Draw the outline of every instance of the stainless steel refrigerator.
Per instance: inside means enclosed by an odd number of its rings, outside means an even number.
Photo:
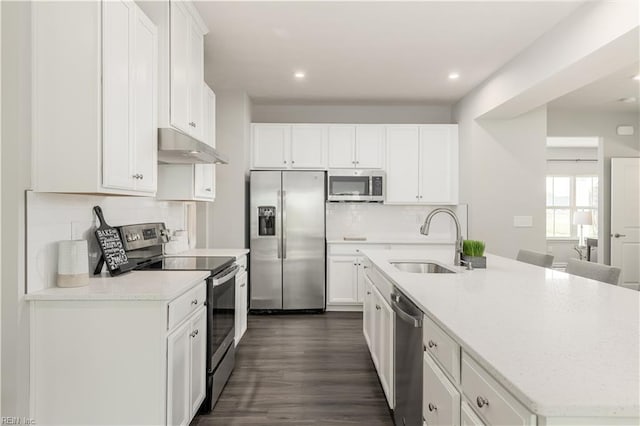
[[[325,310],[325,172],[307,171],[252,171],[250,178],[250,309],[258,310]]]

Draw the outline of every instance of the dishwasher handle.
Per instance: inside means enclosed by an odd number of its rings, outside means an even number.
[[[393,311],[405,322],[410,323],[415,328],[422,328],[422,316],[417,318],[401,309],[400,305],[398,304],[399,296],[395,294],[391,294],[391,303]]]

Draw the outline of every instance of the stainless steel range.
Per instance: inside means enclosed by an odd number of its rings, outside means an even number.
[[[207,358],[206,397],[200,408],[200,412],[208,412],[212,410],[234,367],[235,355],[234,343],[235,327],[235,277],[239,270],[234,257],[206,257],[178,256],[164,257],[161,246],[168,241],[166,228],[163,223],[145,223],[118,227],[128,258],[136,264],[135,270],[195,270],[210,271],[210,275],[207,279]]]

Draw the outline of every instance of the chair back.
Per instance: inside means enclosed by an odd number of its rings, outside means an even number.
[[[554,256],[549,254],[536,252],[528,250],[519,250],[516,260],[534,265],[550,268],[553,264]]]
[[[621,271],[621,269],[616,267],[591,262],[583,261],[573,258],[568,260],[566,271],[567,273],[583,277],[592,279],[610,284],[617,285]]]

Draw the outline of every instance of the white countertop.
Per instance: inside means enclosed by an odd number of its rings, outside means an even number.
[[[213,248],[209,249],[191,249],[183,252],[171,254],[168,254],[165,256],[170,257],[193,256],[197,257],[212,256],[226,256],[235,257],[237,261],[239,258],[248,254],[250,250],[242,248],[233,248],[229,249],[223,248]]]
[[[415,234],[399,234],[389,235],[381,234],[356,236],[359,237],[365,237],[367,240],[356,240],[350,239],[344,240],[345,236],[327,238],[327,244],[409,244],[416,245],[423,244],[428,245],[432,244],[441,245],[443,244],[452,245],[456,243],[450,239],[446,239],[426,236],[417,233]]]
[[[393,282],[425,312],[437,322],[517,398],[534,413],[547,417],[566,416],[640,417],[640,292],[591,280],[493,255],[487,255],[487,269],[464,270],[456,274],[415,274],[402,272],[389,264],[389,260],[427,260],[427,254],[418,250],[364,250],[364,254]],[[434,259],[451,266],[451,259]]]
[[[145,300],[169,301],[177,297],[204,280],[211,274],[207,271],[132,271],[116,277],[111,277],[106,273],[91,278],[88,286],[72,288],[50,288],[25,295],[25,300],[33,301],[52,300]]]

